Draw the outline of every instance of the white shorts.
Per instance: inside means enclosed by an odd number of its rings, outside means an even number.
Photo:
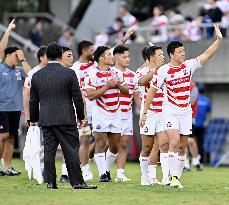
[[[126,135],[133,135],[133,117],[132,110],[128,111],[130,112],[122,112],[121,115],[122,116],[121,119],[121,136]]]
[[[165,125],[165,129],[167,130],[171,129],[175,129],[179,130],[179,133],[183,135],[191,135],[192,133],[192,111],[190,110],[191,111],[176,113],[177,114],[168,115],[164,114]]]
[[[140,134],[149,135],[154,135],[159,132],[164,131],[165,131],[163,116],[162,112],[159,113],[148,110],[147,115],[147,119],[144,127],[140,127]]]
[[[93,132],[103,132],[108,133],[106,132],[115,133],[121,133],[121,113],[118,109],[118,111],[114,113],[108,112],[97,106],[93,106],[92,113],[92,120]]]

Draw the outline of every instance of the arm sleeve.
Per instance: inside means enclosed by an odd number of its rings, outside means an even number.
[[[39,97],[37,89],[35,85],[35,80],[37,80],[33,78],[31,82],[30,97],[29,105],[30,119],[31,122],[38,122],[39,120]]]
[[[193,74],[195,71],[196,70],[199,68],[203,67],[202,66],[198,57],[197,58],[191,59],[186,61],[185,64],[186,64],[188,68],[190,68],[191,73]]]
[[[160,68],[157,70],[156,71],[150,84],[151,86],[157,89],[160,89],[162,86],[167,76],[167,72],[165,72],[165,68],[161,68],[163,67]]]
[[[136,92],[140,91],[138,81],[137,75],[135,75],[134,80],[134,84],[135,82],[134,87],[134,92]]]
[[[77,117],[79,120],[83,120],[85,118],[84,113],[84,105],[81,92],[79,85],[78,79],[74,71],[72,71],[71,74],[71,92],[73,101],[75,106]]]
[[[85,85],[85,89],[96,89],[96,82],[95,78],[87,73],[87,74],[84,80]]]

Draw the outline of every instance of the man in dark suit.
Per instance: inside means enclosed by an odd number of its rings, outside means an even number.
[[[66,68],[59,63],[59,61],[62,55],[62,48],[56,43],[51,43],[47,48],[46,53],[48,60],[48,65],[41,70],[34,74],[31,82],[30,97],[30,126],[35,126],[39,121],[39,126],[42,128],[44,140],[44,161],[46,180],[48,183],[47,187],[53,189],[57,189],[56,178],[55,157],[58,145],[60,144],[65,158],[71,184],[74,189],[93,189],[97,188],[96,186],[88,185],[84,182],[81,171],[80,166],[78,150],[79,146],[79,142],[78,131],[76,125],[76,120],[75,111],[76,110],[78,121],[83,127],[84,123],[84,109],[83,102],[76,74],[73,70]],[[75,110],[73,106],[73,101],[75,106]]]

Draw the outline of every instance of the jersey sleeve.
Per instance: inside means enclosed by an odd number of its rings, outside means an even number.
[[[85,85],[85,89],[96,89],[97,88],[95,75],[90,75],[88,72],[84,80]]]
[[[150,84],[151,86],[157,89],[160,89],[162,86],[167,76],[167,71],[166,73],[165,68],[162,67],[157,70],[156,71]]]
[[[191,73],[193,74],[195,71],[196,70],[201,67],[202,67],[202,66],[198,57],[197,58],[191,59],[186,61],[185,63],[188,68],[190,68]]]
[[[29,89],[30,89],[31,85],[31,76],[27,76],[24,82],[24,86]]]
[[[134,77],[134,92],[136,92],[140,91],[139,87],[137,73]]]

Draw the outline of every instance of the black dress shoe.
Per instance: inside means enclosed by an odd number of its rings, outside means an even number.
[[[53,183],[48,183],[47,186],[48,189],[58,189],[57,185]]]
[[[100,178],[99,182],[109,182],[109,180],[106,174],[104,174],[100,176]]]
[[[106,171],[106,174],[109,182],[113,182],[112,181],[110,174],[110,171]]]
[[[0,176],[5,176],[5,172],[1,170],[0,171]]]
[[[85,183],[80,184],[74,185],[73,184],[73,189],[97,189],[97,186],[95,185],[89,185]]]

